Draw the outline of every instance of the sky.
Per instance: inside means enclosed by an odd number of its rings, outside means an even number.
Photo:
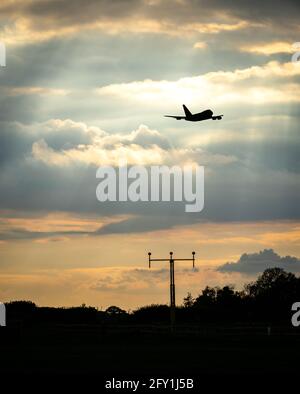
[[[6,67],[0,67],[0,297],[1,302],[19,299],[32,300],[39,305],[70,306],[84,303],[104,309],[111,305],[117,305],[127,310],[150,303],[168,303],[168,263],[158,263],[149,270],[147,260],[148,250],[157,258],[167,258],[171,249],[178,258],[190,258],[192,250],[196,251],[196,270],[189,262],[176,264],[177,305],[189,290],[195,297],[207,285],[216,286],[235,284],[237,289],[256,278],[266,267],[279,266],[291,272],[300,273],[300,172],[299,104],[300,61],[294,61],[300,48],[300,29],[298,18],[300,6],[298,1],[157,0],[21,0],[2,0],[0,4],[0,42],[6,46]],[[130,165],[204,165],[204,210],[193,213],[185,212],[183,202],[99,202],[96,197],[96,170],[102,166],[117,166],[121,157],[126,157]],[[165,118],[165,114],[183,115],[182,103],[195,113],[210,108],[216,114],[224,114],[222,121],[188,122]]]

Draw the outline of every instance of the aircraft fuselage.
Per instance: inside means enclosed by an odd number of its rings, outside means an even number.
[[[196,122],[210,119],[215,120],[221,120],[223,116],[224,115],[218,115],[214,116],[212,110],[208,109],[201,112],[200,113],[192,114],[187,107],[183,104],[183,108],[185,113],[185,116],[178,115],[165,115],[165,117],[175,118],[175,119],[179,120],[183,119],[187,121]]]
[[[210,110],[206,110],[199,113],[193,114],[190,115],[185,117],[185,120],[188,121],[194,121],[194,122],[203,120],[207,120],[212,118],[213,112]]]

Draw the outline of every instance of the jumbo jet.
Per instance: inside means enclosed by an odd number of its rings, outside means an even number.
[[[209,109],[201,112],[200,113],[192,114],[187,107],[183,104],[183,108],[185,113],[185,116],[181,116],[165,115],[165,117],[169,117],[174,118],[178,120],[185,119],[183,120],[195,122],[200,121],[211,119],[214,120],[221,120],[223,116],[224,115],[221,115],[213,116],[213,112]]]

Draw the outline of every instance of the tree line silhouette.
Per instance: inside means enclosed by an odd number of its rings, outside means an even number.
[[[300,278],[280,268],[271,268],[265,270],[255,281],[245,285],[242,291],[235,291],[234,286],[214,287],[207,286],[195,299],[189,292],[185,298],[181,306],[176,307],[176,320],[178,324],[195,324],[199,325],[212,324],[256,324],[260,323],[290,325],[291,313],[291,307],[293,303],[300,300]],[[7,319],[7,324],[14,322],[20,322],[27,325],[80,324],[168,324],[170,316],[170,309],[168,305],[160,305],[154,304],[141,307],[131,312],[127,312],[117,306],[111,306],[104,311],[84,304],[78,307],[39,307],[31,301],[13,301],[6,303]]]

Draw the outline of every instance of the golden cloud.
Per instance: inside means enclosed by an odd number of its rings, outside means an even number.
[[[130,100],[137,103],[142,102],[148,105],[152,105],[156,103],[168,102],[174,105],[178,103],[178,96],[184,103],[205,101],[207,103],[213,102],[215,106],[231,103],[251,103],[261,104],[283,102],[296,102],[300,101],[300,94],[297,83],[292,83],[291,78],[300,75],[300,68],[297,64],[290,62],[282,64],[276,61],[272,61],[262,66],[255,66],[244,69],[240,69],[230,72],[221,71],[208,73],[201,76],[189,77],[181,78],[176,81],[172,81],[162,80],[158,81],[147,79],[143,81],[135,81],[127,83],[113,84],[101,87],[96,89],[96,93],[102,96],[107,96],[124,100]],[[266,79],[270,80],[275,78],[279,79],[279,88],[271,86],[266,86]],[[241,84],[242,80],[246,82]]]
[[[242,46],[241,50],[245,52],[255,53],[259,54],[270,55],[281,53],[293,53],[293,47],[291,42],[277,41],[279,42],[274,42],[262,44],[258,44]]]

